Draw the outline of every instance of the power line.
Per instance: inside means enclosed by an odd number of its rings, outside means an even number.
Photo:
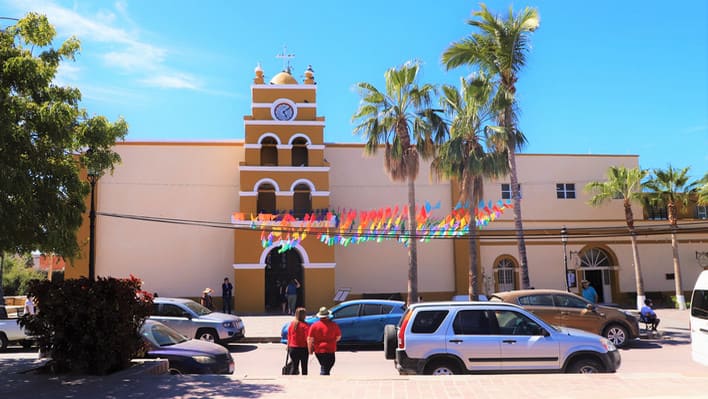
[[[252,224],[235,224],[227,222],[158,217],[152,216],[97,212],[100,216],[133,220],[151,222],[235,230],[260,231],[279,233],[289,233],[302,232],[305,227],[291,226],[267,225],[256,222]],[[708,234],[708,221],[685,222],[674,229],[669,223],[635,226],[635,236],[648,236],[665,235],[674,233],[678,235],[693,234]],[[626,226],[600,226],[590,227],[568,228],[569,239],[613,238],[624,237],[629,237],[631,233]],[[341,231],[336,227],[312,227],[306,232],[311,235],[323,234],[347,237],[364,237],[390,239],[408,238],[412,237],[404,231],[388,232],[380,232],[365,230],[360,234],[354,226],[347,231]],[[515,240],[516,229],[509,229],[484,229],[476,236],[481,240]],[[537,228],[524,230],[525,240],[535,240],[560,239],[560,229]],[[462,239],[467,238],[468,234],[450,235],[434,235],[437,230],[429,229],[418,229],[415,238],[436,240],[443,239]]]

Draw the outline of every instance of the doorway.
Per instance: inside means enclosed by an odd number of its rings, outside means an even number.
[[[613,259],[610,253],[601,248],[590,248],[580,253],[580,269],[581,273],[580,278],[588,280],[598,293],[599,303],[612,303],[612,286],[613,282],[612,276],[612,272],[615,267]]]
[[[302,262],[302,258],[297,250],[292,249],[279,254],[280,247],[273,247],[266,257],[265,274],[264,306],[267,313],[285,314],[287,305],[284,305],[284,297],[280,294],[291,279],[297,279],[301,286],[297,290],[297,296],[296,307],[303,306],[304,302],[305,283]]]

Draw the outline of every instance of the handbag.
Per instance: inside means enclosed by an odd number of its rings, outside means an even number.
[[[282,375],[292,375],[294,370],[294,364],[289,358],[289,351],[287,347],[286,346],[286,351],[285,364],[282,368]]]

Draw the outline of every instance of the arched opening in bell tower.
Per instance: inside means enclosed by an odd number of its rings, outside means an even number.
[[[294,309],[288,309],[287,300],[285,292],[288,283],[294,279],[298,281],[300,286],[297,290],[296,308],[304,305],[305,301],[304,295],[305,291],[305,286],[302,257],[298,251],[294,249],[289,250],[279,253],[281,246],[270,248],[265,260],[265,308],[268,313],[275,313],[284,314],[289,311],[294,313]]]

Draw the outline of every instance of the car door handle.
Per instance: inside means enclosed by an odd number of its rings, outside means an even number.
[[[503,340],[502,343],[510,344],[514,344],[518,341],[514,340]]]
[[[455,343],[461,343],[464,341],[460,339],[453,339],[448,342]]]

